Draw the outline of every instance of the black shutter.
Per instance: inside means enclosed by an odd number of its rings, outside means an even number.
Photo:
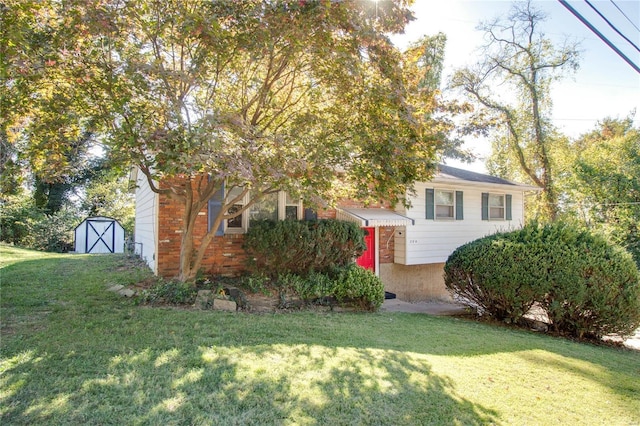
[[[306,221],[310,221],[317,220],[317,213],[314,209],[310,208],[306,208],[305,210],[304,208],[304,220]]]
[[[505,197],[506,208],[505,215],[505,219],[508,220],[512,220],[512,195],[508,193]]]
[[[221,211],[224,198],[224,182],[218,191],[211,198],[208,203],[208,230],[210,230],[214,223],[216,218]],[[215,233],[215,236],[220,236],[224,235],[224,221],[221,221],[219,226]]]
[[[455,191],[456,205],[455,220],[462,220],[464,219],[463,214],[463,191]]]
[[[489,220],[489,193],[482,193],[482,206],[481,219],[484,220]]]
[[[435,205],[435,196],[434,189],[430,188],[426,188],[426,219],[431,219],[432,221],[435,217],[434,215]]]

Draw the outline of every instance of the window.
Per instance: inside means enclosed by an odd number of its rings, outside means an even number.
[[[426,219],[457,220],[463,220],[464,211],[463,204],[463,191],[445,190],[438,190],[431,188],[426,188]]]
[[[264,196],[257,202],[252,205],[249,210],[249,227],[254,220],[280,220],[291,219],[296,220],[301,219],[301,215],[302,209],[301,204],[301,200],[292,198],[288,193],[281,191],[280,192],[268,194]]]
[[[225,188],[224,187],[224,182],[209,201],[208,206],[208,229],[211,229],[213,226],[217,217],[221,211],[224,198]],[[215,236],[220,236],[224,235],[224,221],[221,221],[215,233]]]
[[[454,219],[454,191],[449,191],[437,190],[435,193],[435,213],[436,219]]]
[[[512,194],[502,194],[482,193],[482,220],[512,220]]]
[[[297,199],[298,200],[294,199],[286,192],[284,197],[285,205],[284,219],[294,220],[298,220],[302,211],[301,206],[301,200]]]
[[[504,212],[505,214],[505,208],[504,195],[490,194],[488,199],[489,207],[489,220],[503,220],[505,217]]]
[[[285,220],[283,219],[302,220],[304,212],[302,206],[302,200],[293,198],[287,192],[279,191],[264,196],[258,201],[252,204],[246,211],[235,217],[227,220],[221,225],[215,235],[220,236],[226,233],[244,233],[252,223],[257,220]],[[223,205],[223,199],[224,187],[209,200],[208,211],[209,228],[211,227]],[[227,210],[228,214],[236,213],[246,205],[253,195],[250,193],[245,195],[242,199],[238,201]],[[226,195],[226,200],[229,201],[240,195],[244,189],[238,187],[233,187]]]
[[[233,218],[227,220],[226,229],[232,232],[242,232],[244,228],[244,223],[245,211],[243,213]],[[228,210],[228,214],[233,214],[242,209],[247,199],[244,199],[231,206]],[[229,192],[227,196],[227,200],[231,200],[238,196],[242,193],[243,189],[239,187],[233,187]]]
[[[254,203],[249,209],[250,225],[253,221],[262,220],[278,220],[278,193],[272,193],[263,196],[260,200]]]

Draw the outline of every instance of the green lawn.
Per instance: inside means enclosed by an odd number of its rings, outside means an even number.
[[[128,284],[142,279],[148,274],[120,255],[60,255],[36,253],[0,245],[0,268],[2,337],[0,355],[0,424],[260,424],[350,424],[408,425],[423,424],[581,424],[640,425],[640,352],[583,344],[546,336],[455,319],[396,313],[354,314],[343,313],[239,314],[143,307],[105,290],[109,284]]]

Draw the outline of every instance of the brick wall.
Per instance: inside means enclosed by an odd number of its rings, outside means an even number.
[[[182,227],[184,207],[182,203],[164,195],[159,195],[158,250],[156,256],[158,268],[158,274],[165,277],[172,277],[178,275]],[[206,273],[218,275],[236,275],[243,270],[246,256],[242,247],[245,235],[239,234],[231,234],[214,238],[208,249],[202,263],[202,270]],[[379,232],[379,257],[380,263],[393,263],[394,251],[393,227],[380,227]],[[194,232],[195,247],[197,248],[208,229],[207,206],[198,215]],[[333,209],[318,210],[318,219],[335,219],[337,212]],[[338,204],[344,208],[361,208],[363,204],[352,201],[344,201]]]
[[[158,250],[157,254],[158,274],[165,277],[172,277],[178,274],[184,207],[182,203],[165,195],[160,195],[159,202]],[[235,275],[242,271],[244,266],[245,255],[242,245],[245,236],[238,234],[232,234],[214,238],[207,250],[201,266],[204,272],[219,275]],[[198,215],[194,231],[194,240],[196,249],[200,244],[208,229],[207,206]]]
[[[382,264],[390,263],[394,263],[394,243],[395,241],[394,236],[396,228],[394,227],[381,227],[378,229],[379,237],[379,263]]]

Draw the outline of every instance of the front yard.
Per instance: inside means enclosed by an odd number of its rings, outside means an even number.
[[[640,424],[640,352],[582,343],[457,319],[398,313],[328,313],[248,314],[145,307],[105,290],[109,285],[133,283],[144,279],[148,272],[134,267],[126,257],[115,255],[58,255],[33,252],[0,245],[0,272],[2,336],[0,354],[0,423],[8,424],[512,424]]]

